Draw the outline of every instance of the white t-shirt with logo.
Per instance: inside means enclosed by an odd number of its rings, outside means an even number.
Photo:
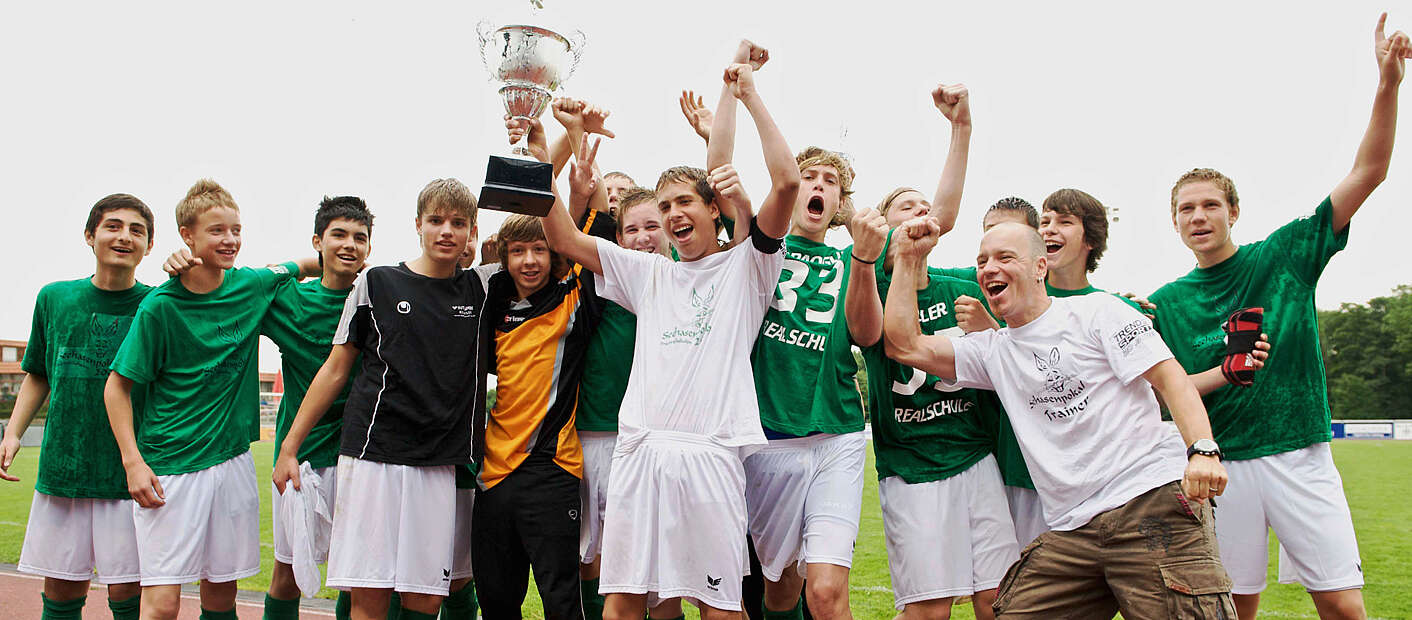
[[[1140,376],[1160,362],[1173,357],[1149,320],[1110,294],[1096,293],[1068,298],[1051,298],[1051,306],[1037,319],[1021,327],[977,332],[953,340],[958,385],[996,391],[1003,403],[1041,500],[1046,522],[1053,530],[1071,530],[1083,526],[1099,513],[1116,508],[1154,488],[1182,478],[1186,464],[1184,444],[1175,430],[1162,421],[1153,388]]]
[[[603,272],[595,282],[599,294],[637,315],[636,339],[631,372],[619,413],[618,450],[630,450],[651,431],[672,431],[697,435],[723,447],[742,448],[742,457],[766,442],[760,423],[750,355],[783,266],[783,252],[763,253],[749,240],[729,249],[692,262],[674,262],[658,254],[628,250],[599,238],[598,250]]]

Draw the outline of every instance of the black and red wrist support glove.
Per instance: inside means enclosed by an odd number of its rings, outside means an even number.
[[[1230,384],[1243,387],[1252,385],[1255,373],[1255,361],[1252,354],[1257,343],[1260,339],[1263,320],[1263,308],[1259,307],[1238,309],[1226,319],[1222,326],[1223,330],[1226,334],[1226,354],[1221,365],[1222,374]]]

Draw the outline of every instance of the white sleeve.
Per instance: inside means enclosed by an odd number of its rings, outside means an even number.
[[[503,270],[503,264],[498,263],[479,265],[471,268],[481,285],[483,290],[488,290],[489,281],[491,276]]]
[[[634,314],[638,313],[638,308],[641,296],[649,287],[648,282],[651,277],[657,261],[666,259],[656,254],[625,249],[603,239],[595,238],[602,270],[602,274],[595,274],[594,286],[599,296],[617,303]]]
[[[763,252],[757,248],[750,238],[736,247],[747,253],[751,262],[752,284],[756,294],[773,299],[780,280],[785,254],[783,246],[774,252],[768,253]]]
[[[981,389],[994,391],[993,381],[988,370],[986,361],[992,351],[999,333],[994,329],[975,332],[959,337],[949,337],[954,348],[956,377],[954,381],[941,380],[942,385]]]
[[[350,337],[356,342],[358,334],[352,333],[355,327],[353,324],[359,308],[371,306],[368,290],[367,277],[368,270],[364,269],[356,278],[352,290],[346,298],[345,305],[332,340],[332,344],[339,345],[350,343]]]
[[[1091,311],[1087,313],[1091,327],[1090,332],[1095,334],[1114,374],[1126,385],[1159,363],[1174,357],[1148,318],[1116,298],[1109,295],[1090,295],[1094,302],[1089,304]]]

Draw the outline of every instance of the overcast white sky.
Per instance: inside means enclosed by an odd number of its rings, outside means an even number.
[[[1172,180],[1194,166],[1216,167],[1236,180],[1244,212],[1234,232],[1239,243],[1252,241],[1315,206],[1348,171],[1367,121],[1377,77],[1371,31],[1384,4],[1355,1],[1315,4],[1195,2],[1156,6],[1145,3],[736,2],[545,2],[590,37],[582,65],[563,92],[607,106],[618,138],[603,146],[599,162],[650,185],[668,165],[704,163],[703,145],[685,124],[674,100],[682,88],[696,89],[714,106],[724,65],[742,35],[769,47],[772,61],[758,76],[761,91],[794,150],[812,143],[847,151],[857,167],[855,204],[871,207],[896,185],[933,189],[944,157],[949,129],[926,95],[937,82],[965,82],[971,89],[975,130],[961,218],[932,259],[943,266],[973,263],[983,209],[999,197],[1018,194],[1036,205],[1057,187],[1079,187],[1120,210],[1102,266],[1091,278],[1099,287],[1146,293],[1192,268],[1194,261],[1171,228],[1168,198]],[[34,295],[46,282],[91,274],[93,259],[81,236],[87,209],[108,192],[133,192],[157,212],[156,249],[138,271],[141,281],[161,282],[160,259],[179,245],[172,208],[195,179],[210,175],[229,189],[242,207],[246,235],[241,262],[257,265],[311,252],[312,212],[323,194],[364,196],[377,216],[372,263],[391,263],[415,256],[414,195],[429,179],[453,175],[478,190],[488,154],[502,152],[501,105],[478,57],[475,24],[495,7],[519,7],[520,1],[477,2],[7,3],[0,13],[4,97],[0,97],[0,262],[11,301],[0,308],[0,338],[27,338]],[[1412,196],[1407,113],[1389,178],[1355,217],[1349,249],[1335,257],[1319,285],[1321,309],[1386,294],[1406,277],[1404,215]],[[768,182],[752,127],[743,113],[736,162],[753,196],[764,196]],[[1412,27],[1412,9],[1392,9],[1390,29]],[[482,211],[481,234],[496,230],[503,215]],[[261,369],[279,366],[267,343]]]

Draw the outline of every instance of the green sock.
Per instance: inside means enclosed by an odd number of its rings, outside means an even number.
[[[402,607],[399,611],[401,620],[436,620],[438,616],[434,613],[424,613],[415,611]]]
[[[476,620],[478,607],[478,602],[475,591],[474,582],[468,582],[464,587],[457,591],[450,593],[443,601],[440,616],[442,620]]]
[[[336,602],[335,613],[336,620],[350,620],[351,616],[351,597],[349,591],[339,591]]]
[[[234,608],[224,611],[214,611],[208,610],[203,607],[200,613],[199,620],[238,620],[237,614]]]
[[[802,597],[791,610],[783,611],[772,611],[767,608],[765,608],[762,601],[763,616],[764,620],[803,620],[803,602]]]
[[[599,578],[587,580],[581,580],[581,596],[583,605],[583,609],[586,620],[602,620],[605,602],[605,596],[598,594],[599,584]]]
[[[264,607],[263,620],[297,620],[299,616],[300,598],[288,599],[289,600],[276,598],[267,593],[264,600]]]
[[[81,620],[83,607],[86,601],[86,596],[67,601],[54,601],[41,593],[42,601],[42,611],[41,620]]]
[[[125,600],[114,600],[110,598],[108,601],[108,605],[112,613],[114,620],[139,620],[141,595],[139,594]]]
[[[386,620],[400,620],[401,616],[401,605],[400,596],[395,590],[391,596],[388,609],[388,615]]]

